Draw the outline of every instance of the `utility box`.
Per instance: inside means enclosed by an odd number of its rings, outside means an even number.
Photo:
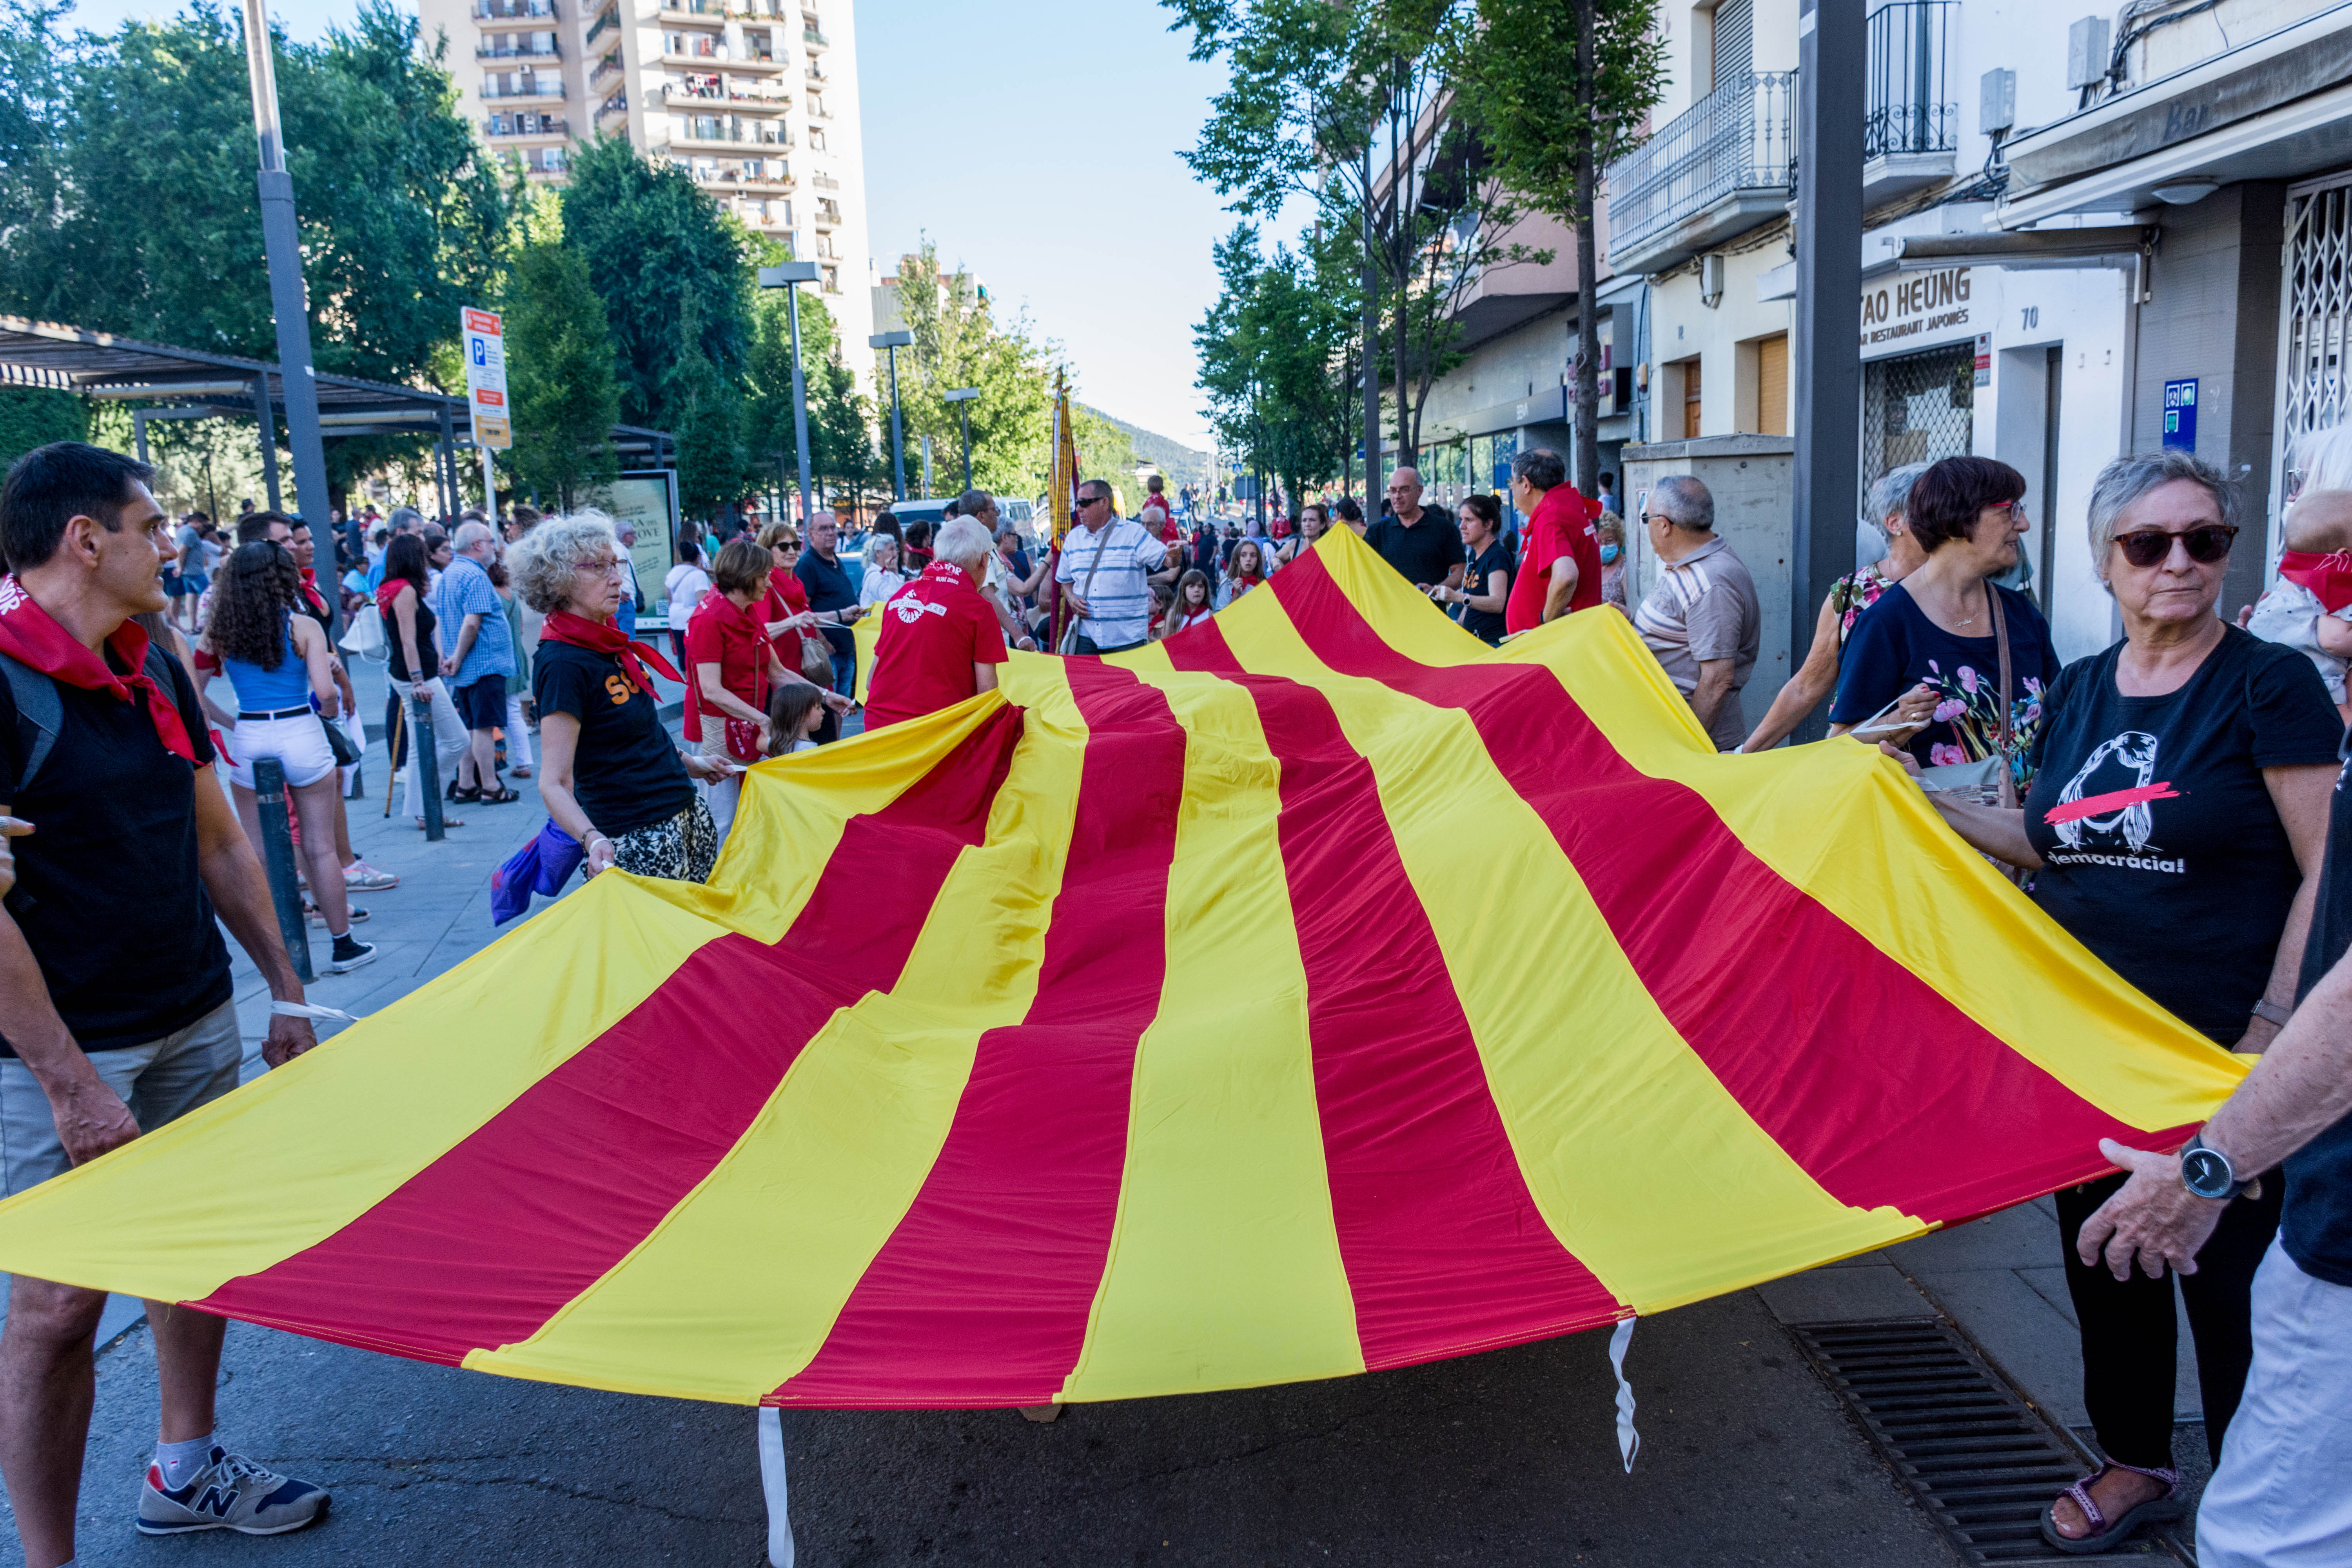
[[[2016,74],[2012,69],[1996,68],[1985,72],[1980,79],[1980,107],[1979,131],[1989,135],[2011,130],[2014,126]]]
[[[2079,89],[2105,80],[2109,67],[2110,24],[2105,17],[2092,16],[2079,19],[2069,27],[2067,87]]]

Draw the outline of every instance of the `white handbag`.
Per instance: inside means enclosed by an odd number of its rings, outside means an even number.
[[[374,658],[385,658],[387,644],[381,609],[371,602],[352,617],[338,646],[344,651],[357,657]]]

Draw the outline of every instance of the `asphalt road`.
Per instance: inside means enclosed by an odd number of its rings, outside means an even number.
[[[1315,1384],[1073,1408],[1046,1426],[1005,1411],[904,1414],[790,1412],[783,1417],[802,1564],[1349,1564],[1836,1565],[1953,1568],[1958,1560],[1904,1495],[1755,1296],[1745,1292],[1643,1322],[1628,1359],[1643,1447],[1630,1477],[1619,1465],[1605,1334],[1591,1334],[1442,1363]],[[764,1560],[764,1518],[750,1410],[560,1388],[407,1363],[236,1324],[224,1365],[223,1435],[257,1458],[331,1486],[337,1500],[325,1523],[288,1538],[141,1540],[130,1521],[155,1420],[152,1348],[143,1325],[106,1352],[84,1479],[82,1568],[202,1565],[756,1564]]]

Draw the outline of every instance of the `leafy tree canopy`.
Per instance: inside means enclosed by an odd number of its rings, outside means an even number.
[[[583,487],[610,480],[617,472],[617,457],[609,437],[619,417],[620,400],[611,334],[603,301],[590,284],[587,261],[578,249],[557,241],[527,245],[515,255],[504,292],[505,331],[515,446],[504,462],[515,485],[571,509]]]
[[[997,493],[1034,496],[1045,481],[1051,369],[1049,352],[1031,340],[1025,317],[1000,323],[992,302],[968,273],[942,269],[935,242],[924,237],[919,252],[905,258],[896,287],[899,310],[915,343],[898,353],[899,394],[904,415],[910,490],[920,483],[919,437],[929,434],[934,446],[934,488],[942,494],[961,489],[962,426],[958,405],[944,401],[948,390],[976,386],[982,395],[970,404],[974,486]],[[877,384],[887,396],[887,370],[877,368]]]

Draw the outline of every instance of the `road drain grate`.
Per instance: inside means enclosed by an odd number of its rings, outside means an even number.
[[[1933,1318],[1789,1325],[1830,1385],[1851,1404],[1870,1435],[1928,1512],[1972,1564],[2000,1565],[2171,1560],[2173,1555],[2144,1532],[2114,1552],[2088,1558],[2053,1552],[2039,1532],[2040,1511],[2060,1489],[2084,1473],[2084,1462],[1948,1325]]]

